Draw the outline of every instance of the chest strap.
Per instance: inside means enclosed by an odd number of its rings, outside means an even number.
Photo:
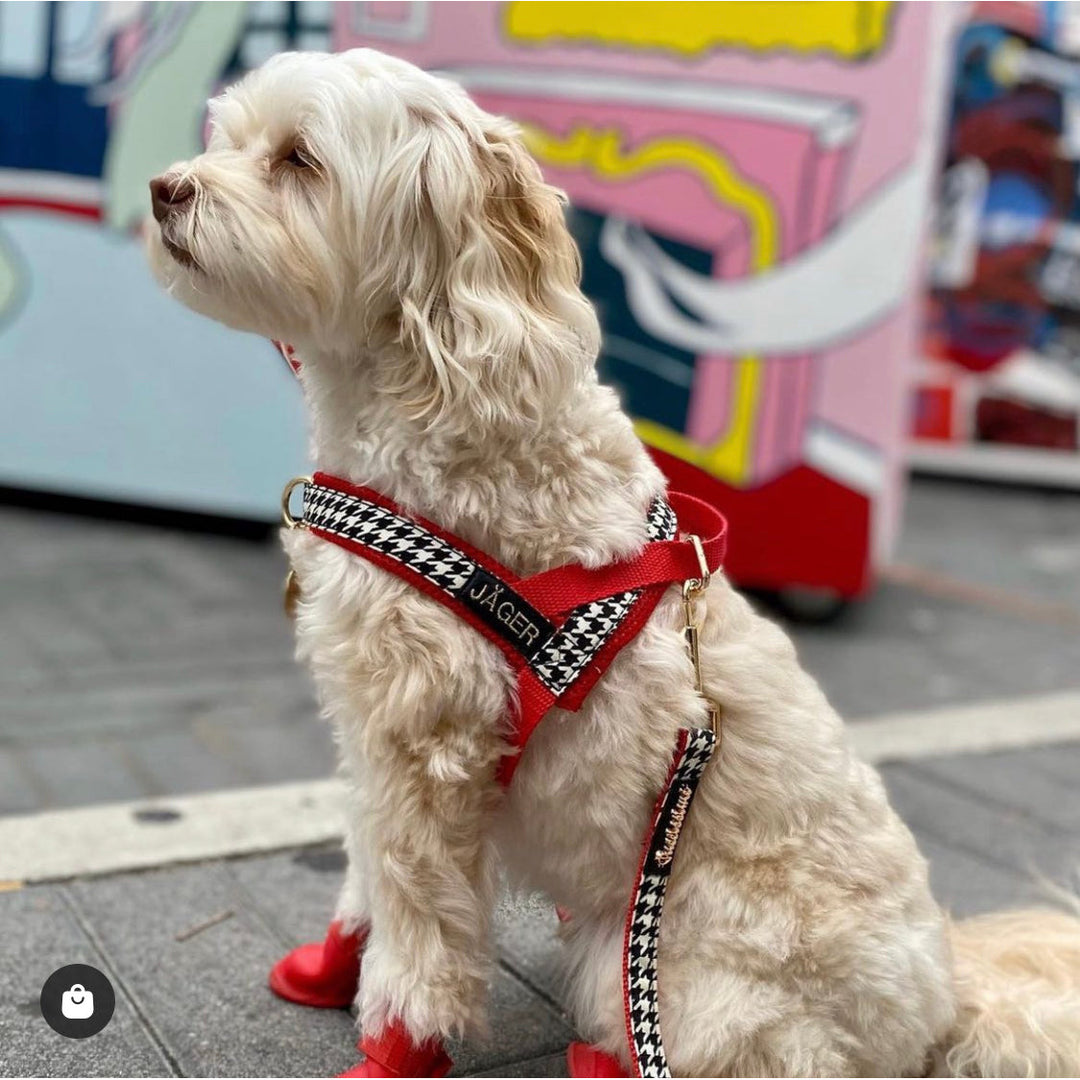
[[[499,779],[509,783],[520,753],[538,722],[553,705],[575,711],[620,650],[637,635],[669,585],[702,578],[721,565],[726,541],[726,522],[714,508],[690,496],[674,493],[654,501],[646,516],[649,541],[637,556],[593,569],[570,563],[523,579],[480,550],[429,521],[412,514],[371,489],[320,472],[292,483],[285,491],[304,483],[303,516],[294,520],[286,509],[286,524],[303,527],[398,576],[445,606],[500,648],[517,675],[518,715],[512,737],[515,753],[504,760]],[[696,541],[677,539],[680,529]]]

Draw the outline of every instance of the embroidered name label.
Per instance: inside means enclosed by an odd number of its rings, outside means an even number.
[[[534,608],[497,578],[478,566],[461,591],[457,593],[458,598],[486,624],[507,640],[527,659],[532,659],[554,632],[554,626]]]
[[[657,865],[663,868],[669,866],[672,862],[677,844],[686,816],[692,795],[692,791],[690,787],[684,784],[680,788],[673,808],[670,813],[670,818],[664,833],[664,844],[656,854],[655,859]]]

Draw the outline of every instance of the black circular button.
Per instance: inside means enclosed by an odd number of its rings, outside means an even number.
[[[109,980],[99,969],[83,964],[71,964],[54,971],[45,982],[40,995],[40,1006],[43,1017],[53,1030],[66,1037],[80,1039],[95,1035],[109,1023],[115,1009],[115,992]]]

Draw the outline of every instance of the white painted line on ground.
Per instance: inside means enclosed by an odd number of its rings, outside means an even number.
[[[0,890],[7,883],[48,881],[265,852],[337,839],[343,832],[344,786],[337,779],[228,790],[181,797],[99,805],[25,815],[0,816]],[[1080,740],[1080,691],[888,715],[848,724],[851,739],[860,756],[873,763],[903,761],[953,754],[1013,749]]]
[[[344,788],[339,780],[326,780],[227,790],[181,797],[95,805],[76,809],[0,817],[0,881],[37,882],[262,852],[331,840],[341,835],[344,816]]]
[[[1064,692],[1049,695],[893,714],[851,723],[849,729],[854,746],[861,756],[872,763],[909,760],[953,754],[1015,749],[1080,739],[1080,692]]]

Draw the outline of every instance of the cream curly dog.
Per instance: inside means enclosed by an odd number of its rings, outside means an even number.
[[[209,150],[158,179],[149,249],[156,276],[179,301],[230,326],[293,343],[301,357],[315,461],[322,470],[373,488],[451,531],[523,575],[573,561],[593,568],[636,553],[645,541],[645,510],[665,485],[611,391],[596,380],[597,318],[579,288],[579,258],[564,225],[561,194],[545,184],[510,123],[481,111],[457,85],[370,50],[279,55],[213,102]],[[1069,916],[1029,911],[949,925],[929,892],[926,866],[873,770],[853,756],[841,721],[798,662],[790,640],[718,577],[709,589],[703,643],[706,690],[724,709],[724,747],[703,778],[675,864],[660,940],[662,1026],[673,1073],[686,1076],[1074,1074],[1080,1070],[1080,925]],[[700,716],[674,589],[575,714],[553,710],[542,723],[505,795],[494,780],[514,682],[501,652],[443,607],[371,564],[300,530],[284,537],[302,588],[296,630],[351,781],[350,864],[337,915],[350,927],[371,923],[357,1003],[366,1032],[397,1022],[417,1043],[481,1028],[492,961],[491,916],[500,867],[574,912],[565,932],[577,1025],[627,1064],[620,974],[624,912],[654,799],[667,771],[676,727]]]

